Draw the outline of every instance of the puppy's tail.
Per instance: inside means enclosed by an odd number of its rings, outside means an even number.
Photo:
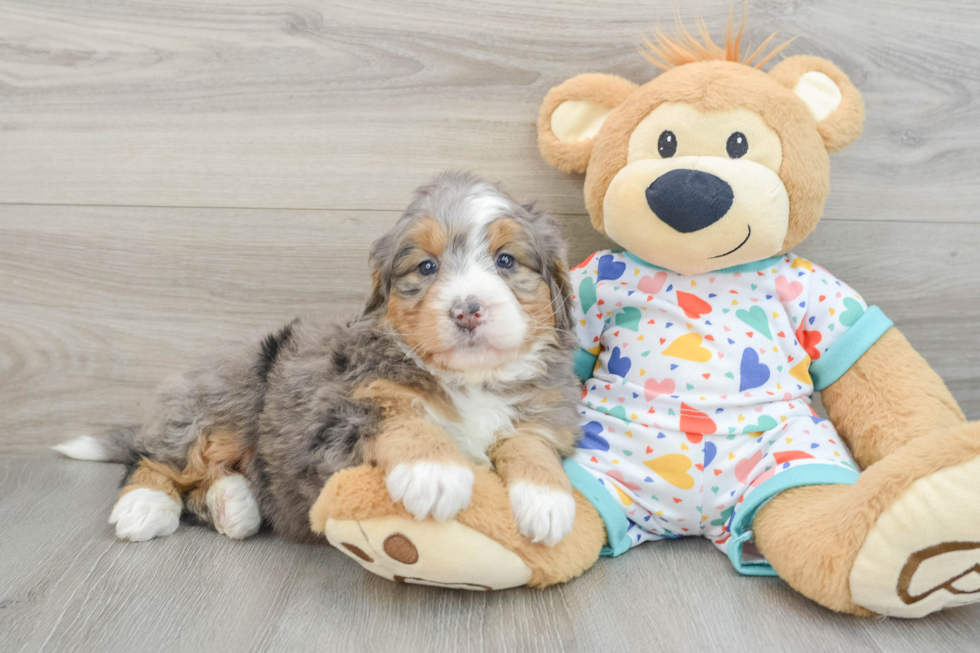
[[[135,438],[139,430],[139,426],[127,426],[116,428],[97,436],[84,435],[52,447],[56,451],[69,458],[90,461],[119,462],[127,463],[132,461],[137,449]]]

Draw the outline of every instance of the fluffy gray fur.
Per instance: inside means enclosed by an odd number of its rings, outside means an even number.
[[[408,356],[397,334],[378,325],[392,287],[392,267],[410,224],[424,215],[443,222],[450,234],[463,234],[469,197],[477,193],[495,192],[508,206],[507,216],[518,220],[527,230],[540,266],[539,274],[549,283],[559,334],[558,343],[543,354],[540,372],[535,378],[511,382],[494,381],[489,390],[515,399],[519,418],[546,424],[568,436],[556,443],[559,453],[568,454],[578,433],[578,382],[570,362],[573,343],[567,276],[554,271],[565,270],[564,247],[556,221],[544,212],[519,204],[499,188],[468,173],[446,173],[422,188],[392,230],[374,243],[369,261],[377,282],[363,313],[344,325],[322,318],[300,318],[259,341],[229,348],[191,371],[168,379],[160,388],[145,423],[140,428],[120,429],[104,434],[102,442],[112,459],[133,465],[145,456],[181,470],[187,463],[188,451],[202,433],[217,430],[237,433],[255,453],[250,467],[241,470],[250,482],[264,520],[278,533],[296,541],[323,542],[310,530],[308,512],[332,474],[363,462],[363,444],[381,428],[382,416],[375,405],[350,398],[355,389],[379,378],[437,392],[446,381],[429,373]],[[205,523],[210,519],[201,506],[184,506]],[[544,391],[554,398],[556,390],[561,397],[560,403],[538,401]]]

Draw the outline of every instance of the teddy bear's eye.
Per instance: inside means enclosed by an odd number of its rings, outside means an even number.
[[[746,154],[748,150],[748,143],[747,139],[743,133],[736,131],[731,134],[727,140],[726,149],[729,156],[734,159],[740,158]]]
[[[669,130],[665,130],[660,134],[658,142],[658,151],[662,158],[670,158],[676,153],[677,145],[677,140],[675,134]]]

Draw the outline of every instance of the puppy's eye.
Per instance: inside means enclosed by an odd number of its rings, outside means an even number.
[[[743,133],[736,131],[731,134],[727,140],[726,149],[730,158],[735,159],[742,157],[748,152],[748,143],[747,139]]]
[[[438,270],[438,266],[434,261],[428,260],[424,261],[418,265],[417,269],[420,274],[424,276],[428,276],[434,274]]]
[[[662,158],[670,158],[676,153],[677,145],[677,139],[675,135],[672,131],[666,130],[661,133],[658,142],[658,151]]]
[[[516,261],[514,257],[508,254],[501,254],[497,256],[495,263],[498,268],[502,268],[507,269],[513,268],[516,263]]]

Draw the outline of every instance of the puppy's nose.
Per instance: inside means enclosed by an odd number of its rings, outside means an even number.
[[[463,329],[472,330],[482,323],[484,319],[486,311],[479,298],[471,295],[464,299],[458,300],[454,303],[451,309],[451,315],[457,325]]]
[[[722,218],[730,209],[734,198],[731,186],[717,176],[697,170],[679,169],[667,172],[655,180],[646,190],[646,197],[648,205],[658,218],[677,231],[683,233],[691,233],[708,227]]]

